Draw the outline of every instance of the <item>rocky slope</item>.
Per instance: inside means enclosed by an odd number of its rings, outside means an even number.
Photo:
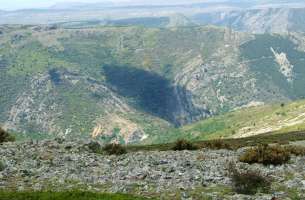
[[[280,199],[287,199],[304,198],[305,184],[305,157],[292,157],[290,163],[279,166],[265,166],[257,164],[251,165],[237,162],[237,158],[244,150],[233,151],[223,150],[205,150],[175,152],[171,151],[163,152],[136,152],[118,156],[108,156],[91,153],[88,149],[89,141],[56,139],[37,142],[29,142],[16,144],[8,143],[1,145],[0,154],[3,165],[0,172],[0,189],[35,190],[50,190],[83,189],[100,192],[121,193],[128,193],[165,199],[263,199],[269,200],[273,197]],[[250,196],[237,194],[232,191],[232,181],[228,172],[228,165],[230,161],[236,162],[239,170],[257,170],[265,176],[272,177],[272,187],[269,194],[258,194]]]
[[[244,10],[223,11],[217,12],[206,13],[198,14],[193,17],[194,22],[204,25],[209,24],[225,26],[232,28],[238,31],[242,31],[254,33],[277,33],[300,32],[305,32],[305,8],[294,8],[280,7],[278,8],[263,8]]]
[[[124,143],[138,142],[150,137],[162,134],[169,128],[188,124],[213,115],[223,113],[256,102],[271,103],[299,99],[305,96],[303,88],[305,82],[304,73],[304,34],[276,35],[257,35],[235,32],[225,28],[209,27],[186,27],[162,29],[158,28],[128,27],[103,27],[71,29],[58,28],[54,26],[2,26],[0,37],[0,88],[1,94],[0,121],[6,128],[23,133],[17,137],[46,138],[56,135],[64,137],[97,137],[105,141],[116,141]]]

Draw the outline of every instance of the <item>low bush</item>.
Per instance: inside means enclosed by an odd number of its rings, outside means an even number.
[[[190,142],[186,140],[177,140],[172,148],[172,150],[177,151],[190,150],[194,150],[198,149],[198,147]]]
[[[102,153],[103,150],[102,147],[99,142],[95,141],[92,141],[88,144],[87,144],[89,151],[93,153]]]
[[[248,149],[244,154],[239,157],[239,160],[242,162],[251,164],[256,163],[260,163],[265,165],[269,165],[271,164],[276,165],[280,165],[286,163],[290,160],[290,152],[286,150],[286,148],[279,145],[259,145],[259,146]]]
[[[225,149],[232,150],[237,148],[239,148],[234,146],[234,145],[224,141],[224,140],[219,139],[217,140],[208,141],[205,145],[206,148],[219,150],[220,149]]]
[[[4,163],[5,162],[0,161],[0,172],[3,171],[6,167]]]
[[[266,177],[263,176],[260,172],[256,171],[248,171],[250,170],[244,171],[239,171],[234,163],[229,163],[229,170],[230,176],[232,180],[233,186],[233,188],[236,193],[243,194],[252,195],[258,193],[267,193],[269,192],[271,187],[271,183],[270,178]]]
[[[15,141],[15,138],[6,131],[0,127],[0,144],[6,142],[10,142]]]
[[[121,155],[127,153],[127,151],[125,147],[119,144],[111,143],[113,144],[108,144],[103,147],[103,151],[107,153],[109,155]]]
[[[298,156],[305,156],[305,147],[300,146],[288,145],[290,146],[286,146],[285,149],[285,150],[291,154]]]

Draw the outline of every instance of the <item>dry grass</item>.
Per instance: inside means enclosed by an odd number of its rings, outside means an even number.
[[[291,154],[298,156],[305,156],[305,147],[292,145],[287,145],[289,146],[285,146],[285,150]]]
[[[198,148],[197,146],[186,140],[177,140],[172,149],[175,151],[191,150],[197,150]]]
[[[269,165],[271,164],[275,165],[279,165],[287,163],[290,159],[291,154],[290,152],[286,150],[286,148],[279,145],[261,145],[254,147],[247,150],[244,154],[240,156],[239,160],[242,162],[251,164],[256,163],[260,163],[265,165]]]
[[[127,153],[127,149],[123,146],[119,144],[117,144],[111,143],[113,144],[108,144],[103,147],[103,151],[107,153],[109,155],[121,155]]]
[[[294,132],[278,134],[271,134],[271,133],[254,136],[245,138],[233,139],[211,140],[202,141],[196,142],[192,142],[192,144],[197,146],[199,148],[203,148],[224,149],[235,150],[244,147],[252,146],[256,146],[259,144],[266,144],[283,143],[287,144],[287,140],[289,142],[304,140],[305,140],[305,132],[301,131],[299,132]],[[143,145],[139,145],[129,146],[127,147],[129,151],[155,151],[153,150],[165,151],[172,150],[174,143],[171,143],[167,144],[163,144]]]
[[[271,181],[269,177],[264,177],[260,172],[256,171],[244,171],[238,170],[235,164],[233,163],[229,163],[229,171],[233,184],[233,188],[237,193],[242,194],[252,195],[258,193],[256,192],[268,193],[271,187]]]
[[[233,143],[229,143],[224,140],[219,139],[217,140],[212,140],[205,143],[206,144],[202,146],[205,148],[212,149],[220,150],[218,149],[225,149],[232,150],[237,148],[235,144]]]

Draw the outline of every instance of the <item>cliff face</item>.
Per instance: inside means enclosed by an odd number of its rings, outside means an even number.
[[[135,27],[106,27],[82,29],[62,29],[33,26],[3,26],[0,38],[0,63],[1,117],[1,123],[9,129],[24,133],[22,137],[43,138],[56,135],[64,137],[97,137],[107,141],[117,141],[123,143],[138,142],[159,134],[165,134],[168,128],[187,124],[255,102],[269,103],[301,98],[305,96],[303,88],[305,82],[304,73],[304,49],[303,42],[305,37],[301,34],[291,34],[286,36],[274,35],[257,35],[234,32],[228,29],[212,27],[185,27],[164,29]]]

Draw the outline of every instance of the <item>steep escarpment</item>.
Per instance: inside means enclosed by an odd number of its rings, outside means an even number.
[[[302,98],[304,94],[302,87],[304,83],[304,56],[302,42],[305,37],[301,34],[279,35],[255,35],[235,32],[229,29],[213,27],[185,27],[164,29],[137,27],[101,27],[81,29],[65,29],[54,27],[26,26],[3,26],[0,38],[0,68],[1,110],[0,121],[6,128],[23,133],[22,137],[41,138],[57,136],[68,137],[97,137],[107,142],[114,141],[125,143],[136,142],[165,133],[170,128],[187,124],[246,105],[256,102],[264,103],[281,102]]]

